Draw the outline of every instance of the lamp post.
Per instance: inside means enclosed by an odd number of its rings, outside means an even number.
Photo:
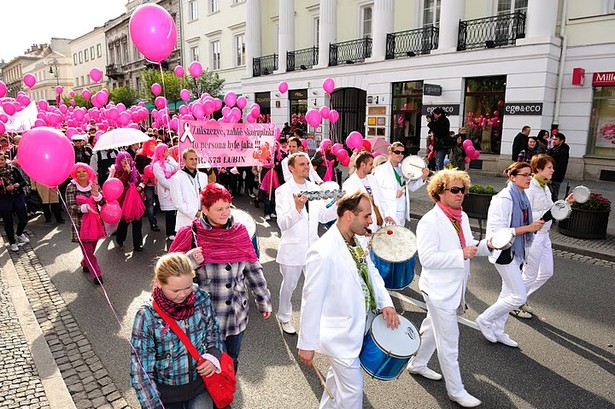
[[[56,80],[56,87],[59,86],[59,75],[58,64],[57,59],[52,59],[54,60],[49,63],[50,64],[49,71],[50,74],[54,75],[54,76]],[[59,108],[60,102],[60,95],[56,92],[54,87],[53,92],[55,93],[56,97],[56,104]]]

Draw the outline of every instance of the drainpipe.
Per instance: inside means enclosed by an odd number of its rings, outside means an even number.
[[[560,36],[562,40],[561,52],[558,70],[558,78],[556,91],[554,112],[552,124],[556,128],[559,124],[559,118],[561,103],[561,97],[564,73],[568,39],[566,32],[567,16],[568,0],[564,0],[563,2],[560,26]]]
[[[183,30],[184,24],[183,9],[182,0],[179,0],[178,3],[179,11],[178,9],[179,15],[179,22],[180,22],[179,26],[180,48],[179,65],[184,66],[185,68],[184,60],[183,62],[184,56],[184,35]]]

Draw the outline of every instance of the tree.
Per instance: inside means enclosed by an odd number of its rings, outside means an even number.
[[[210,71],[207,69],[196,79],[192,78],[186,81],[190,84],[188,89],[192,92],[193,95],[198,96],[202,95],[205,93],[207,93],[214,97],[219,96],[221,92],[224,85],[225,79],[220,79],[218,74]]]
[[[109,100],[114,102],[117,104],[122,103],[128,108],[133,105],[137,103],[139,98],[139,93],[135,90],[129,87],[123,86],[125,87],[118,87],[114,89],[110,92]]]
[[[182,80],[176,77],[174,73],[167,71],[163,71],[164,77],[164,81],[163,81],[159,70],[145,70],[142,74],[142,78],[146,89],[143,92],[142,97],[153,103],[156,97],[151,91],[151,87],[155,82],[164,87],[161,96],[165,96],[170,104],[180,100],[180,96],[179,95],[182,88]]]

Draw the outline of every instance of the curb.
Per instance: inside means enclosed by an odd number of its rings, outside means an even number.
[[[4,246],[4,240],[0,239],[0,244],[4,250],[0,252],[0,263],[3,276],[6,282],[10,297],[26,340],[46,395],[50,409],[71,409],[76,408],[71,396],[39,325],[13,263],[8,254],[8,248]],[[49,374],[44,377],[39,374]]]

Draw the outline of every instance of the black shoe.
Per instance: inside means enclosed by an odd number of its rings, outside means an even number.
[[[50,218],[46,218],[45,221],[45,223],[51,223],[52,221],[52,219]]]
[[[100,277],[96,278],[94,278],[94,284],[97,285],[102,285],[103,283],[103,279],[101,275]]]
[[[65,220],[63,219],[59,219],[58,221],[57,219],[57,224],[65,224]]]
[[[134,251],[141,252],[143,251],[143,246],[136,246],[135,248],[134,246]]]
[[[116,243],[119,248],[122,248],[124,245],[124,243],[116,240]]]
[[[84,266],[82,266],[82,272],[85,273],[89,273],[90,271],[88,267]]]
[[[152,225],[151,228],[151,230],[156,232],[160,231],[160,228],[156,225]]]

